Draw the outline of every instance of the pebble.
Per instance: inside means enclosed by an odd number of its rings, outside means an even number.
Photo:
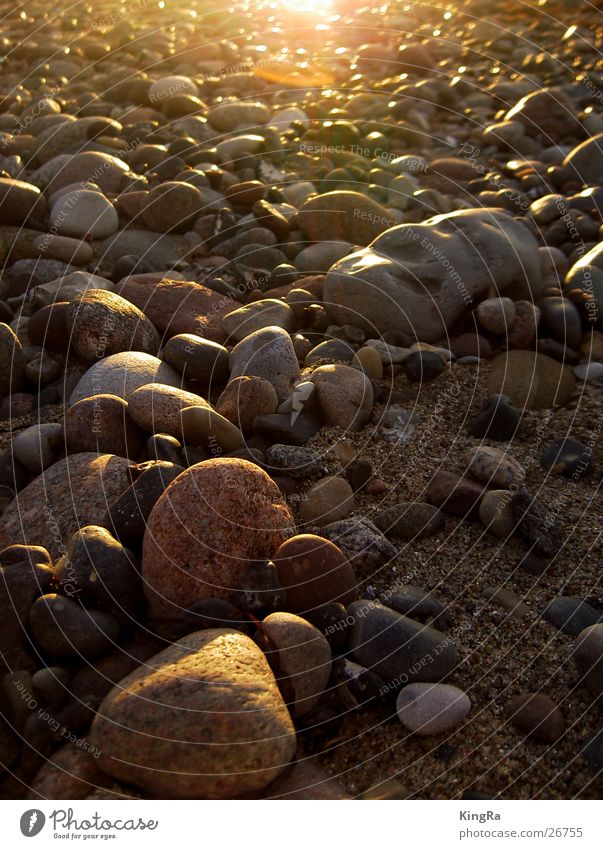
[[[182,437],[181,413],[185,408],[194,407],[204,407],[210,410],[210,405],[202,397],[174,386],[152,382],[136,388],[129,396],[128,407],[128,414],[138,427],[149,433],[161,433],[170,435],[178,438]]]
[[[290,336],[283,328],[269,327],[255,331],[237,344],[230,353],[231,380],[243,376],[256,376],[268,380],[276,391],[279,402],[284,401],[301,377],[299,365]]]
[[[150,384],[161,384],[176,387],[181,385],[181,376],[165,362],[147,353],[128,351],[110,355],[93,364],[83,375],[70,396],[70,403],[74,405],[77,401],[100,394],[115,395],[128,401],[133,392],[142,386]]]
[[[330,339],[320,343],[311,349],[305,358],[304,365],[308,366],[320,363],[326,361],[332,362],[339,361],[350,363],[353,359],[355,355],[355,348],[343,339]]]
[[[401,502],[379,511],[374,518],[376,526],[386,535],[404,539],[417,539],[432,536],[443,531],[445,526],[445,517],[443,512],[433,505],[422,502]]]
[[[246,433],[252,430],[254,422],[257,416],[274,414],[277,410],[278,404],[278,397],[274,386],[266,379],[254,375],[237,377],[229,382],[216,403],[216,410],[233,424],[237,426],[241,432]]]
[[[521,464],[506,451],[494,447],[482,445],[474,448],[468,449],[463,458],[470,475],[489,486],[496,486],[500,488],[508,488],[512,484],[519,484],[523,482],[526,474]]]
[[[508,396],[516,407],[532,410],[540,410],[564,405],[569,402],[574,392],[576,383],[571,371],[549,357],[532,351],[512,350],[500,355],[493,358],[488,378],[488,390],[490,394],[502,394]]]
[[[552,338],[571,348],[579,347],[582,334],[582,322],[578,309],[569,299],[562,297],[547,297],[538,302],[538,306],[541,312],[541,323]]]
[[[345,430],[358,431],[367,423],[373,408],[374,396],[372,384],[365,374],[349,366],[341,364],[323,365],[313,371],[310,378],[315,387],[322,418],[325,424],[338,426]]]
[[[142,541],[149,515],[156,502],[170,483],[184,471],[182,465],[160,460],[150,460],[137,469],[139,474],[130,486],[108,505],[104,523],[122,544],[138,547]]]
[[[67,539],[82,526],[100,524],[107,504],[130,485],[128,459],[110,454],[90,453],[72,454],[56,462],[19,492],[19,496],[6,509],[0,522],[0,547],[18,543],[42,545],[51,555],[56,556]],[[77,499],[74,500],[73,481],[77,481]],[[47,492],[53,492],[51,504],[47,502]]]
[[[582,631],[579,635],[573,651],[574,662],[581,677],[581,681],[596,699],[600,698],[603,694],[603,624],[593,624]]]
[[[436,353],[425,351],[415,351],[410,353],[403,363],[405,367],[409,380],[420,383],[431,381],[441,373],[444,367],[443,359]]]
[[[467,694],[457,687],[447,684],[412,683],[402,688],[396,699],[396,710],[398,718],[403,726],[411,732],[420,736],[431,736],[451,732],[466,718],[471,709],[471,702]]]
[[[229,352],[224,346],[210,340],[189,333],[173,335],[165,345],[163,352],[166,361],[186,379],[198,380],[211,385],[219,385],[227,379],[229,374]]]
[[[509,297],[498,297],[484,300],[478,306],[476,311],[479,322],[484,329],[495,335],[501,335],[506,334],[514,322],[516,311],[515,303]]]
[[[321,526],[346,518],[354,507],[354,493],[348,481],[340,477],[324,477],[309,488],[300,506],[299,513],[300,519],[303,524]]]
[[[105,697],[92,724],[90,742],[101,753],[98,762],[101,769],[114,778],[140,788],[158,797],[224,799],[259,790],[267,786],[286,768],[295,753],[296,737],[293,725],[265,656],[249,637],[235,630],[221,628],[201,631],[187,636],[168,647],[131,673]]]
[[[80,238],[103,239],[115,234],[119,227],[119,219],[117,211],[111,202],[100,192],[80,189],[62,194],[53,204],[50,213],[50,224],[54,231],[66,236]]]
[[[198,447],[207,449],[215,456],[226,453],[237,451],[245,446],[245,441],[241,430],[226,418],[210,408],[204,401],[202,405],[187,406],[181,410],[178,431],[185,443]]]
[[[294,329],[295,319],[292,309],[285,302],[275,299],[263,299],[241,307],[225,315],[222,321],[224,329],[228,336],[230,343],[241,341],[256,331],[266,328],[280,327],[290,332]]]
[[[420,587],[412,585],[402,585],[397,587],[393,593],[384,593],[380,600],[384,605],[406,616],[439,629],[447,630],[451,619],[448,609],[430,592]]]
[[[359,367],[366,374],[369,379],[379,381],[383,380],[383,364],[382,359],[378,351],[374,347],[367,346],[357,350],[352,360],[352,365]]]
[[[78,401],[66,410],[63,425],[65,441],[68,451],[73,454],[84,452],[113,453],[123,457],[136,457],[139,451],[141,440],[139,430],[128,415],[128,404],[124,399],[112,394],[98,394]]]
[[[306,200],[299,208],[298,217],[302,231],[309,240],[320,242],[326,233],[332,241],[345,241],[357,245],[365,246],[390,227],[397,223],[393,213],[376,202],[369,197],[358,192],[348,191],[332,191]]]
[[[551,744],[557,742],[565,732],[565,721],[561,710],[550,697],[540,693],[525,693],[511,699],[506,707],[506,714],[511,724],[528,738],[542,743]]]
[[[32,606],[29,615],[29,622],[34,640],[39,649],[53,659],[77,661],[80,657],[93,658],[103,654],[119,639],[119,627],[116,621],[110,614],[89,608],[85,608],[72,599],[51,593],[37,599]]]
[[[354,619],[350,636],[350,648],[354,660],[375,672],[384,680],[388,692],[418,681],[425,682],[437,682],[449,676],[457,666],[457,653],[452,640],[434,628],[421,624],[374,601],[361,600],[351,603],[347,611]]]
[[[592,458],[592,449],[577,440],[564,437],[553,440],[545,446],[540,459],[540,465],[546,471],[555,475],[559,475],[576,480],[588,475],[592,472],[594,464]]]
[[[294,717],[303,717],[315,708],[326,687],[331,675],[332,659],[331,649],[325,637],[312,625],[304,619],[291,613],[276,611],[262,621],[262,635],[267,641],[266,657],[275,674],[276,679],[286,704]]]
[[[72,348],[75,354],[87,363],[93,363],[114,354],[132,350],[156,356],[161,344],[160,336],[150,320],[137,308],[119,295],[100,289],[90,289],[72,299],[67,311],[67,327]]]
[[[590,383],[600,383],[603,379],[603,363],[595,362],[581,363],[573,368],[573,374],[578,380]]]
[[[469,478],[443,470],[438,470],[428,483],[426,494],[427,501],[444,512],[464,518],[471,521],[479,521],[479,506],[484,491],[482,486]]]
[[[356,599],[356,580],[353,568],[339,547],[325,538],[311,534],[300,534],[292,537],[284,542],[275,552],[274,557],[280,583],[286,591],[287,601],[287,609],[294,613],[305,615],[310,614],[321,606],[335,602],[346,605]]]
[[[508,539],[513,533],[515,529],[515,517],[512,502],[513,494],[510,490],[502,489],[495,489],[484,493],[479,506],[479,517],[484,527],[496,536],[502,539]]]
[[[271,472],[285,473],[292,478],[305,479],[319,475],[324,472],[324,459],[321,453],[313,449],[300,446],[292,446],[277,443],[269,447],[266,452],[266,468]]]
[[[149,518],[143,544],[142,573],[147,599],[154,615],[172,615],[180,607],[186,608],[199,599],[210,597],[228,598],[232,590],[237,587],[238,578],[250,559],[271,558],[290,532],[293,518],[276,485],[258,466],[244,460],[219,458],[205,461],[186,470],[171,483],[155,504]]]
[[[0,322],[0,397],[4,397],[12,393],[19,392],[22,387],[24,366],[22,351],[22,345],[13,331],[8,325]]]
[[[521,419],[520,414],[509,397],[496,394],[489,397],[483,410],[473,418],[468,427],[468,431],[470,435],[481,439],[486,438],[496,441],[508,441],[515,435]]]
[[[321,535],[332,541],[344,552],[354,569],[364,568],[373,570],[392,560],[398,552],[396,548],[371,521],[363,517],[356,517],[332,522],[321,528]]]
[[[33,425],[18,433],[12,444],[12,450],[15,457],[24,467],[35,474],[39,474],[55,461],[63,441],[63,426],[59,423]]]
[[[582,599],[569,596],[559,596],[551,601],[543,611],[542,618],[564,633],[574,636],[578,636],[584,630],[589,627],[603,622],[603,612],[597,610],[588,603]]]

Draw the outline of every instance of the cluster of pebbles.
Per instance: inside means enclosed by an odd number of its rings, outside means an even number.
[[[83,4],[58,14],[36,1],[2,15],[0,114],[0,619],[0,796],[7,798],[516,798],[596,795],[595,781],[603,766],[603,609],[600,573],[599,441],[603,366],[603,28],[592,7],[574,11],[552,0],[534,10],[473,0],[446,10],[427,5],[338,3],[300,12],[290,4],[235,3],[214,13],[190,0],[181,4]]]

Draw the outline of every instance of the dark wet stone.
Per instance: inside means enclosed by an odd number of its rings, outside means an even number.
[[[320,531],[321,535],[337,545],[344,553],[354,569],[367,568],[377,568],[390,561],[397,553],[397,549],[381,532],[372,522],[365,518],[356,517],[336,521],[322,527]]]
[[[345,471],[346,477],[354,492],[360,492],[369,482],[373,475],[373,471],[371,461],[361,458],[357,458],[347,465]]]
[[[540,502],[526,490],[520,490],[514,497],[512,501],[515,524],[519,533],[524,539],[536,555],[546,558],[552,558],[557,554],[560,544],[560,532],[555,528],[554,518]]]
[[[442,372],[444,365],[442,358],[437,353],[428,351],[415,351],[408,356],[404,362],[405,369],[409,379],[414,382],[427,382],[432,380]]]
[[[545,298],[538,302],[538,306],[541,311],[541,323],[551,337],[565,346],[576,349],[579,345],[582,333],[582,324],[578,308],[568,299],[560,296]]]
[[[179,441],[173,436],[166,434],[155,434],[149,438],[147,445],[147,451],[148,455],[151,460],[163,461],[178,465],[183,465],[183,460],[181,452],[182,447]]]
[[[271,474],[275,472],[280,474],[284,473],[295,478],[304,479],[319,475],[325,471],[323,455],[316,451],[302,446],[276,444],[269,447],[266,452],[266,470]]]
[[[597,610],[582,599],[569,596],[560,596],[549,603],[542,614],[543,618],[559,630],[569,635],[576,636],[589,626],[603,622],[603,612]]]
[[[469,434],[478,438],[486,438],[498,441],[506,441],[512,438],[515,433],[520,421],[520,414],[508,397],[501,395],[493,395],[488,398],[485,408],[470,422],[468,429]]]
[[[386,686],[382,678],[371,670],[347,658],[338,658],[333,665],[333,679],[335,692],[346,709],[351,710],[366,706],[383,697]]]
[[[547,444],[541,456],[540,464],[544,470],[553,474],[575,479],[576,480],[591,473],[593,468],[592,457],[592,450],[577,440],[562,437],[554,440]]]
[[[403,502],[388,507],[373,514],[375,525],[388,536],[405,539],[416,539],[433,535],[441,532],[445,526],[445,516],[443,512],[433,505],[422,502]]]
[[[331,602],[305,612],[304,617],[316,627],[326,638],[333,650],[338,650],[343,648],[347,643],[348,636],[349,620],[347,610],[342,604],[335,602]]]
[[[446,607],[429,591],[413,585],[403,585],[391,594],[387,594],[380,598],[381,603],[399,613],[416,620],[440,629],[446,630],[451,625],[451,617]]]
[[[281,585],[275,564],[270,561],[255,561],[250,563],[246,570],[241,573],[238,587],[232,594],[232,602],[241,610],[253,614],[256,618],[260,619],[274,611],[283,610],[286,605],[286,592]]]

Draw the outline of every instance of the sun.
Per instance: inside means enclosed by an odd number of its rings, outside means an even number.
[[[320,16],[331,13],[333,9],[333,0],[279,0],[280,4],[289,10],[302,13],[312,14],[316,16]]]

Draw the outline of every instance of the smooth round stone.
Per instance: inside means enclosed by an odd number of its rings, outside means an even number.
[[[88,363],[95,362],[111,355],[132,350],[154,355],[158,352],[161,344],[160,336],[151,321],[135,306],[117,294],[101,289],[89,289],[73,299],[67,310],[67,323],[71,345],[76,355]]]
[[[525,478],[525,471],[519,462],[512,457],[508,452],[489,446],[482,445],[468,450],[464,457],[469,472],[474,478],[491,486],[497,486],[501,488],[507,488],[513,483],[521,483]]]
[[[235,99],[231,100],[225,100],[212,107],[208,114],[209,121],[219,132],[230,132],[240,129],[251,129],[267,123],[270,117],[270,112],[267,106],[259,102],[251,102],[243,100]]]
[[[275,390],[271,383],[261,377],[253,376],[244,376],[235,378],[229,382],[216,403],[216,409],[219,414],[227,419],[244,433],[252,430],[255,418],[259,415],[276,413],[278,405],[278,398]]]
[[[289,333],[282,328],[268,327],[254,332],[236,345],[232,350],[230,356],[231,379],[242,376],[257,376],[268,380],[275,389],[280,403],[287,398],[294,386],[301,378],[299,365]]]
[[[243,306],[225,315],[222,320],[223,326],[231,341],[239,342],[258,330],[274,327],[280,327],[289,332],[294,329],[295,321],[293,310],[285,302],[275,299],[263,299]]]
[[[416,539],[430,536],[442,532],[445,526],[445,516],[436,506],[422,502],[402,502],[378,512],[374,520],[377,527],[387,535],[403,539]]]
[[[99,192],[78,189],[72,193],[65,193],[53,204],[50,215],[50,225],[57,232],[63,235],[78,238],[89,237],[93,239],[103,239],[117,232],[119,228],[119,220],[117,211],[111,202]]]
[[[23,378],[24,362],[21,343],[12,329],[6,324],[0,322],[0,398],[19,391],[22,386]]]
[[[405,360],[404,364],[409,380],[416,382],[424,382],[431,381],[441,373],[444,367],[442,359],[438,354],[427,351],[413,351]]]
[[[225,197],[235,205],[247,208],[251,208],[256,203],[264,198],[267,188],[261,181],[255,180],[250,180],[232,184],[234,185],[228,187],[225,193]]]
[[[500,538],[505,539],[509,538],[515,529],[515,521],[512,503],[513,493],[509,490],[497,489],[486,492],[481,499],[479,510],[479,517],[485,528]]]
[[[70,403],[73,404],[82,399],[99,394],[110,394],[123,398],[127,401],[133,392],[142,386],[152,383],[158,383],[180,388],[182,378],[171,366],[156,357],[146,353],[129,351],[114,354],[103,359],[91,366],[82,377],[71,394]]]
[[[576,440],[565,437],[561,437],[551,441],[545,447],[540,459],[540,465],[546,471],[556,475],[560,475],[576,480],[591,473],[592,469],[592,449]]]
[[[484,408],[470,423],[468,429],[470,435],[479,438],[486,438],[498,441],[509,441],[515,434],[521,419],[520,414],[508,397],[503,395],[491,395],[488,399]]]
[[[148,228],[156,232],[166,233],[172,230],[184,230],[193,217],[199,213],[203,207],[203,199],[200,191],[194,186],[189,183],[170,181],[155,186],[149,194],[142,212],[142,219]]]
[[[145,591],[154,616],[174,615],[178,608],[187,608],[200,598],[219,597],[228,599],[233,589],[237,588],[240,575],[248,566],[250,560],[269,559],[289,535],[293,522],[291,514],[275,483],[256,465],[244,460],[219,458],[205,461],[189,468],[170,485],[156,503],[149,518],[143,545],[142,571]]]
[[[144,469],[128,489],[123,492],[108,506],[104,523],[124,545],[138,545],[142,542],[148,518],[156,502],[168,486],[184,469],[182,465],[166,461],[151,461],[144,464]]]
[[[575,390],[576,382],[570,370],[551,358],[533,351],[523,350],[510,350],[495,357],[491,363],[487,384],[489,394],[502,394],[508,396],[517,407],[538,410],[564,405],[569,401]]]
[[[273,559],[277,569],[280,583],[286,591],[287,599],[287,607],[292,613],[305,614],[324,604],[335,602],[347,605],[356,599],[356,580],[353,568],[344,554],[333,542],[312,534],[301,534],[293,537],[283,543],[276,552]]]
[[[471,701],[465,692],[455,686],[446,684],[412,683],[403,688],[398,695],[396,702],[396,712],[401,724],[410,731],[420,736],[431,736],[451,732],[464,720],[471,710]]]
[[[373,409],[373,387],[367,376],[358,370],[344,364],[322,365],[309,376],[316,389],[317,397],[324,423],[328,425],[334,425],[350,431],[359,431],[368,421]]]
[[[61,593],[85,605],[112,614],[117,621],[126,625],[131,624],[131,619],[142,612],[143,598],[139,567],[133,555],[104,528],[97,526],[86,526],[77,531],[68,541],[65,553],[54,566]]]
[[[514,303],[510,298],[504,297],[488,298],[479,304],[476,311],[479,322],[485,330],[496,335],[501,335],[507,333],[514,321],[516,312]]]
[[[506,339],[507,347],[514,348],[525,349],[530,347],[533,343],[536,337],[540,316],[540,311],[538,307],[529,301],[523,300],[515,301],[515,308],[516,312],[514,322],[507,334]]]
[[[164,348],[164,354],[165,360],[182,374],[185,379],[192,379],[214,384],[220,384],[227,379],[229,372],[229,353],[225,347],[213,341],[191,334],[185,333],[171,337],[167,342]]]
[[[28,383],[41,389],[59,377],[62,371],[62,365],[58,361],[51,357],[45,352],[41,352],[28,362],[24,370],[24,375]]]
[[[300,617],[288,612],[276,612],[265,618],[262,623],[262,631],[268,642],[266,657],[272,668],[277,670],[276,675],[277,684],[282,681],[281,688],[287,694],[285,698],[287,705],[293,716],[303,717],[315,708],[326,688],[331,675],[332,657],[329,643],[316,627]]]
[[[556,194],[548,194],[532,202],[530,206],[530,213],[535,222],[542,224],[547,224],[559,218],[566,205],[566,200],[562,195]]]
[[[484,492],[483,486],[475,481],[453,472],[440,469],[433,475],[427,486],[426,500],[446,513],[462,517],[471,521],[479,521],[479,505]]]
[[[578,380],[586,382],[598,383],[603,380],[603,363],[595,362],[587,362],[574,367],[573,373]]]
[[[282,109],[273,114],[270,119],[270,125],[273,126],[287,128],[294,123],[299,123],[306,127],[310,125],[310,119],[304,111],[298,107],[290,106]]]
[[[47,215],[46,201],[39,188],[29,183],[16,179],[0,178],[0,225],[22,225],[31,217],[43,221]]]
[[[152,84],[148,93],[149,100],[153,103],[171,99],[178,95],[185,94],[191,95],[195,97],[199,96],[199,90],[194,80],[189,77],[182,75],[170,75],[172,76],[163,77]]]
[[[52,658],[78,661],[81,657],[90,658],[97,657],[113,647],[119,636],[119,626],[112,616],[103,612],[83,607],[72,599],[52,593],[39,597],[32,606],[29,615],[29,622],[35,643],[41,650]]]
[[[301,523],[320,526],[348,517],[354,505],[354,493],[349,483],[344,478],[336,477],[326,477],[311,486],[307,492],[305,498],[301,503],[299,512]]]
[[[584,683],[592,694],[597,699],[603,695],[603,624],[595,624],[588,627],[581,632],[575,644],[573,655],[576,666],[581,678],[581,683]]]
[[[60,189],[74,183],[91,181],[97,184],[102,191],[106,193],[118,194],[126,187],[133,177],[126,164],[120,159],[108,153],[93,151],[84,151],[71,156],[64,162],[59,162],[55,173],[49,183],[46,192],[51,195]],[[51,162],[56,162],[58,158]]]
[[[216,454],[234,452],[244,447],[245,441],[241,430],[234,424],[219,413],[213,410],[204,401],[204,406],[195,405],[186,407],[180,412],[180,427],[179,432],[187,444],[207,448]]]
[[[450,351],[460,360],[465,360],[468,358],[478,358],[489,359],[492,355],[492,349],[490,344],[485,337],[475,333],[465,333],[450,340]]]
[[[150,433],[164,433],[178,438],[182,438],[181,411],[189,407],[210,407],[207,401],[200,396],[175,387],[158,383],[149,383],[138,388],[131,393],[128,404],[128,413],[135,423],[142,429]]]
[[[355,354],[355,348],[343,339],[330,339],[320,343],[310,350],[305,359],[304,365],[308,366],[325,360],[330,362],[341,361],[348,363],[352,360]]]
[[[550,297],[539,300],[538,305],[541,312],[541,323],[552,338],[569,347],[575,349],[579,347],[582,334],[582,321],[577,307],[569,300],[563,297]]]
[[[188,635],[145,662],[112,689],[101,705],[91,727],[90,742],[100,753],[99,767],[119,781],[134,785],[159,798],[224,799],[258,792],[275,780],[292,760],[296,746],[295,730],[265,656],[250,638],[235,629],[213,628]]]
[[[72,678],[72,674],[68,669],[58,666],[50,666],[37,670],[32,676],[32,683],[37,694],[45,706],[54,709],[60,708],[64,703],[68,697],[69,691],[69,684]]]
[[[63,426],[59,423],[43,423],[30,426],[16,435],[12,444],[12,448],[15,458],[28,470],[38,474],[53,463],[59,450],[63,443]]]
[[[112,453],[125,457],[136,457],[140,448],[140,435],[137,427],[128,416],[128,403],[119,397],[109,394],[100,394],[77,401],[66,411],[63,424],[66,445],[70,453],[89,452]]]
[[[359,349],[355,354],[352,360],[352,365],[357,366],[371,379],[379,381],[383,379],[383,364],[381,356],[377,350],[370,346],[366,346]]]
[[[307,247],[300,251],[295,258],[295,268],[302,272],[314,274],[321,273],[326,273],[333,264],[349,254],[354,247],[349,242],[333,241],[323,241]]]
[[[582,599],[569,596],[560,596],[549,603],[542,614],[543,618],[561,631],[576,637],[587,627],[603,622],[603,614]]]
[[[265,143],[263,136],[252,134],[244,134],[235,136],[219,141],[216,145],[219,161],[223,164],[236,162],[241,157],[258,153]]]
[[[569,179],[576,180],[584,185],[600,185],[603,165],[603,157],[601,147],[603,133],[599,133],[576,146],[567,156],[563,162],[564,173],[567,173]]]
[[[539,742],[548,744],[555,743],[563,734],[565,730],[565,720],[559,707],[546,695],[539,693],[524,693],[511,699],[506,707],[506,714],[511,724],[528,738]]]
[[[418,680],[422,682],[437,682],[449,676],[457,666],[457,654],[453,641],[438,630],[409,618],[377,602],[364,599],[352,603],[347,610],[354,621],[350,636],[350,649],[354,660],[379,675],[386,684],[387,691],[396,690]]]

